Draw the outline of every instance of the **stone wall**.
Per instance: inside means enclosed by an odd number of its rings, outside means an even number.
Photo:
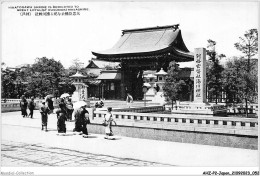
[[[240,148],[251,149],[258,150],[258,136],[237,135],[231,134],[226,134],[210,133],[204,132],[179,130],[159,129],[143,127],[129,126],[125,126],[119,125],[117,126],[113,126],[113,131],[115,135],[125,136],[130,137],[148,139],[167,141],[187,143],[218,146]],[[93,124],[88,125],[89,134],[90,133],[104,134],[104,127],[99,124],[91,123]]]
[[[113,117],[117,123],[118,126],[114,126],[114,133],[123,136],[149,139],[162,140],[177,142],[219,146],[240,148],[253,149],[258,149],[258,119],[254,118],[221,117],[205,115],[170,114],[139,113],[137,112],[117,112],[113,112]],[[106,112],[97,110],[93,112],[92,124],[89,127],[90,132],[104,134],[104,127],[101,125]]]

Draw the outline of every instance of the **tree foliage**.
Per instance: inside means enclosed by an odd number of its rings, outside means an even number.
[[[240,58],[234,57],[227,62],[225,67],[225,71],[223,73],[223,81],[227,96],[228,100],[226,101],[230,102],[234,101],[234,97],[236,97],[238,103],[244,101],[246,97],[247,97],[249,101],[253,102],[256,95],[257,83],[257,71],[258,73],[257,66],[257,60],[252,60],[250,64],[251,70],[250,69],[250,74],[248,74],[247,69],[247,61],[245,58],[241,57]]]
[[[6,70],[2,70],[1,73],[1,94],[2,98],[9,98],[7,97],[13,98],[17,98],[18,94],[18,91],[14,88],[16,88],[14,82],[16,78],[16,76],[15,72],[13,72]]]
[[[168,75],[166,77],[166,81],[163,87],[164,92],[164,96],[169,100],[171,101],[173,108],[173,102],[177,100],[181,100],[183,94],[188,91],[188,86],[185,82],[185,81],[180,78],[178,74],[179,74],[180,69],[178,64],[174,61],[173,61],[169,63],[168,71]]]
[[[84,63],[80,62],[81,61],[77,58],[78,59],[73,59],[72,61],[72,65],[68,68],[68,72],[70,76],[74,74],[78,71],[83,72],[84,68]]]
[[[238,42],[234,44],[235,48],[244,53],[247,59],[250,59],[258,53],[258,33],[257,29],[251,29],[247,31],[246,31],[244,35],[244,37],[239,37],[239,42]]]
[[[35,62],[31,67],[30,72],[31,70],[31,78],[28,82],[28,86],[27,89],[29,94],[35,96],[44,97],[49,94],[54,94],[55,90],[58,90],[61,79],[63,77],[64,73],[64,68],[60,61],[56,61],[53,59],[49,59],[45,57],[41,57],[43,58],[36,58]]]
[[[225,56],[224,54],[217,55],[215,48],[216,42],[210,39],[208,41],[208,47],[206,48],[210,48],[206,51],[209,58],[209,60],[207,64],[206,76],[207,78],[207,84],[209,95],[209,99],[212,98],[216,99],[215,100],[216,105],[218,100],[219,94],[222,90],[222,80],[221,82],[222,76],[222,71],[224,70],[223,66],[220,65],[219,61],[222,57],[226,57]]]
[[[234,46],[240,51],[245,54],[245,58],[247,59],[247,66],[246,73],[243,74],[241,78],[241,80],[243,84],[241,84],[241,88],[240,94],[245,101],[246,105],[246,114],[248,117],[248,110],[247,112],[248,106],[248,101],[252,95],[254,90],[252,82],[253,79],[254,81],[254,75],[251,74],[251,66],[250,61],[258,52],[258,33],[257,29],[251,29],[247,31],[246,31],[244,35],[244,37],[239,37],[239,42],[235,43]]]

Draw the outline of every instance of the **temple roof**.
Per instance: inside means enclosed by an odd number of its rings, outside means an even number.
[[[122,35],[118,42],[110,49],[98,52],[91,52],[98,58],[103,60],[104,58],[119,57],[121,58],[125,56],[140,56],[158,54],[165,54],[172,53],[183,58],[183,61],[189,61],[194,60],[193,55],[187,48],[184,43],[181,35],[181,31],[178,27],[178,25],[171,25],[173,26],[168,26],[154,27],[138,29],[123,30]]]
[[[114,67],[119,66],[120,62],[110,62],[96,59],[92,58],[89,63],[86,67],[87,68],[100,68],[102,69],[106,67],[107,66]]]
[[[100,80],[121,80],[121,74],[122,73],[118,72],[118,70],[103,70],[100,75],[95,79]]]

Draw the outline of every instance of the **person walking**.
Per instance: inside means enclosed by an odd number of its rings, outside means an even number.
[[[67,122],[68,118],[68,110],[66,106],[65,99],[63,98],[60,99],[59,107],[60,107],[60,103],[61,104],[65,112],[65,119]]]
[[[128,107],[130,108],[132,105],[133,101],[133,97],[128,93],[127,94],[126,102]]]
[[[45,126],[45,131],[47,131],[47,127],[48,117],[49,109],[47,105],[45,105],[45,102],[42,102],[42,106],[40,108],[41,117],[42,125],[42,129],[43,131]]]
[[[23,117],[27,117],[28,116],[27,111],[28,102],[27,101],[24,95],[22,95],[21,98],[20,103],[21,113]]]
[[[113,118],[112,114],[111,111],[112,113],[112,108],[110,107],[108,107],[107,112],[105,116],[105,119],[104,120],[106,125],[105,126],[105,131],[106,137],[104,138],[110,137],[108,136],[112,136],[114,135],[112,129],[112,123],[113,121],[115,125],[117,125]]]
[[[68,121],[71,121],[72,119],[72,115],[74,110],[73,106],[73,102],[72,104],[71,99],[68,99],[67,104],[66,102],[66,107],[67,111]]]
[[[81,109],[76,110],[75,113],[74,118],[75,116],[75,128],[72,130],[75,132],[81,132],[86,135],[88,135],[87,124],[91,123],[90,122],[89,118],[89,114],[87,110],[86,109],[86,105],[81,107],[79,108]]]
[[[63,104],[59,104],[59,108],[56,112],[57,116],[57,127],[58,133],[66,133],[66,123],[65,125],[66,118],[65,114],[66,114],[65,108],[62,106],[64,106]]]
[[[33,117],[33,112],[36,106],[36,103],[34,101],[34,97],[31,97],[31,99],[28,104],[28,108],[30,112],[28,117],[34,118]]]
[[[49,112],[49,113],[53,113],[54,107],[53,102],[51,98],[52,97],[49,97],[46,99],[47,105],[50,111]]]

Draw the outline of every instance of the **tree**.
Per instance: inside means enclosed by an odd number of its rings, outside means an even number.
[[[226,105],[229,103],[233,103],[238,101],[237,97],[236,96],[238,95],[236,95],[238,91],[237,88],[237,81],[238,71],[240,67],[240,65],[235,65],[236,62],[234,61],[238,58],[233,58],[229,60],[228,60],[225,65],[224,70],[222,73],[222,83],[223,89],[226,95],[226,97],[225,101]]]
[[[16,78],[17,77],[16,72],[8,70],[3,68],[7,65],[6,64],[2,62],[1,65],[1,96],[3,98],[17,98],[18,93],[17,92],[14,82]]]
[[[251,90],[252,92],[251,86],[252,88],[252,81],[251,83],[252,76],[250,72],[250,61],[254,55],[255,56],[258,52],[258,33],[257,29],[251,29],[247,31],[246,31],[244,35],[244,37],[239,37],[239,42],[238,42],[234,44],[235,48],[244,53],[247,60],[247,73],[243,75],[243,81],[245,84],[244,93],[243,93],[246,105],[246,115],[248,118],[248,100],[250,97],[252,93]]]
[[[248,62],[247,65],[247,70],[249,73],[250,69],[250,59],[258,53],[258,33],[257,29],[251,29],[247,31],[246,31],[244,35],[244,38],[240,37],[239,38],[239,42],[238,42],[234,44],[235,48],[244,53],[246,57]]]
[[[35,62],[32,66],[30,70],[32,76],[28,82],[28,86],[27,88],[30,95],[42,97],[42,98],[49,94],[54,94],[55,90],[59,90],[59,84],[61,80],[64,75],[64,68],[60,61],[56,61],[53,59],[49,59],[45,57],[41,57],[43,58],[36,58]]]
[[[221,74],[224,69],[223,68],[220,64],[219,61],[222,57],[226,57],[225,56],[224,54],[217,55],[215,48],[216,42],[210,39],[209,38],[207,48],[209,48],[210,49],[206,51],[208,56],[209,56],[209,60],[206,73],[207,80],[207,84],[209,95],[209,97],[213,97],[214,95],[216,105],[217,103],[218,97],[220,92],[222,92],[222,84],[221,80],[222,78],[222,74]]]
[[[163,87],[164,92],[164,96],[169,100],[170,100],[172,104],[172,109],[173,107],[173,102],[175,102],[177,100],[181,100],[182,94],[183,94],[188,91],[188,86],[185,82],[184,80],[180,79],[179,75],[178,75],[180,70],[179,65],[174,61],[173,61],[169,63],[168,71],[168,75],[166,77],[166,81]]]
[[[78,59],[73,59],[72,64],[68,69],[69,75],[75,74],[77,71],[83,72],[84,68],[84,63],[80,62],[81,61],[77,58]]]

